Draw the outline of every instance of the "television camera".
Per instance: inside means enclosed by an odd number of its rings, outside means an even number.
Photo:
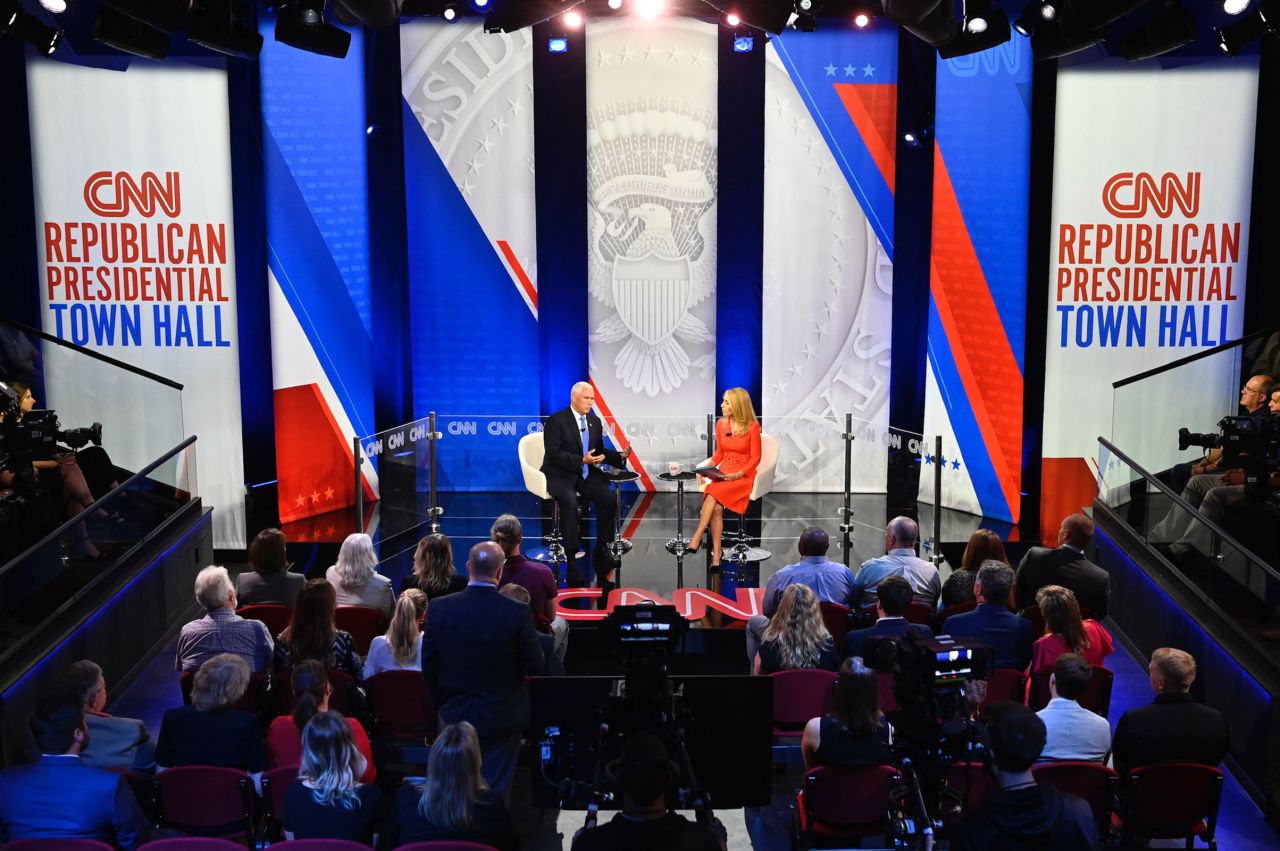
[[[1222,452],[1221,468],[1243,468],[1245,472],[1244,484],[1246,496],[1252,500],[1261,501],[1270,491],[1268,483],[1270,472],[1274,469],[1276,460],[1280,455],[1280,416],[1264,410],[1261,415],[1227,416],[1218,421],[1218,433],[1194,433],[1185,427],[1178,429],[1178,447],[1181,452],[1192,446],[1208,449],[1220,448]]]

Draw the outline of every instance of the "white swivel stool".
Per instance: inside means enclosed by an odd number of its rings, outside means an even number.
[[[523,435],[518,444],[518,453],[525,486],[530,493],[544,500],[551,500],[553,508],[553,527],[551,532],[543,536],[542,541],[548,546],[528,551],[527,557],[548,564],[556,576],[558,587],[565,588],[568,583],[567,558],[560,526],[559,504],[553,499],[548,490],[546,477],[541,468],[545,455],[544,436],[542,432]],[[584,557],[586,553],[579,551],[575,557]]]

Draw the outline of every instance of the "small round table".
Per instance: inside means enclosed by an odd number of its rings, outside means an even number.
[[[601,470],[603,474],[608,480],[615,493],[615,512],[613,538],[606,546],[606,550],[617,563],[615,578],[615,584],[621,586],[621,565],[622,557],[633,549],[633,543],[621,536],[621,487],[623,483],[639,479],[639,473],[624,469]]]
[[[677,523],[676,536],[668,541],[665,546],[668,552],[676,556],[677,566],[677,587],[683,587],[683,558],[687,551],[687,545],[691,542],[683,537],[684,486],[686,482],[694,480],[697,475],[691,471],[684,471],[674,474],[667,472],[659,474],[658,478],[664,481],[677,483]]]

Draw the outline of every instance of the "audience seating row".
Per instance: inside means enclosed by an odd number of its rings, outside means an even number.
[[[367,656],[371,644],[374,638],[385,633],[388,623],[379,609],[362,606],[338,606],[336,610],[336,625],[338,629],[350,633],[361,656]],[[292,612],[290,607],[280,604],[267,603],[239,607],[235,613],[245,619],[257,620],[265,624],[272,637],[279,636],[290,623]]]

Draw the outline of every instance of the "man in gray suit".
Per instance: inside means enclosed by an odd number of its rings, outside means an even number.
[[[126,770],[142,774],[152,774],[155,769],[155,744],[145,723],[137,719],[116,717],[104,712],[107,701],[106,683],[101,667],[90,660],[80,660],[72,665],[63,676],[62,686],[78,701],[84,712],[86,725],[90,734],[89,743],[80,753],[81,761],[87,765],[114,770]]]

